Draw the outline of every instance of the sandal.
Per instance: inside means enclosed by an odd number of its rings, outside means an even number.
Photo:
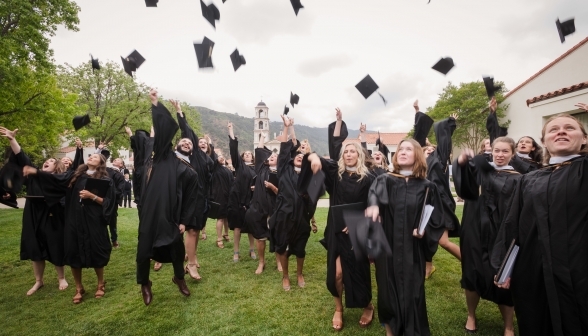
[[[217,239],[217,246],[222,249],[223,247],[224,249],[224,246],[222,238],[221,239]]]
[[[254,249],[250,249],[249,252],[251,258],[253,259],[257,259],[257,257],[255,253]]]
[[[239,260],[239,252],[237,251],[238,252],[234,252],[234,255],[233,262],[238,262]]]
[[[105,286],[106,282],[105,281],[102,285],[98,285],[97,290],[95,294],[95,298],[102,298],[105,294]]]
[[[185,273],[185,274],[189,274],[190,277],[195,280],[201,280],[202,278],[198,273],[196,270],[196,275],[193,275],[191,271],[189,266],[196,266],[196,264],[186,264],[185,269],[184,267]]]
[[[76,288],[76,293],[74,297],[73,298],[73,302],[74,304],[78,304],[82,302],[83,294],[85,294],[85,290],[83,287],[81,290],[77,290]]]
[[[312,231],[313,233],[317,233],[318,229],[316,225],[316,221],[314,219],[312,222],[311,220]]]
[[[365,313],[365,309],[367,309],[371,311],[369,322],[368,320],[364,318],[363,313],[362,316],[360,319],[359,324],[361,328],[366,328],[370,326],[373,320],[374,316],[374,308],[373,304],[370,303],[364,310],[364,314]]]
[[[436,267],[433,265],[430,272],[428,276],[425,276],[425,280],[428,280],[433,274],[436,270]]]
[[[343,313],[342,311],[338,311],[336,310],[332,320],[332,325],[334,330],[337,331],[341,331],[343,328]]]
[[[284,290],[286,291],[290,291],[291,287],[290,285],[283,285],[285,284],[282,285]],[[285,276],[281,279],[284,281],[286,279],[288,279],[289,282],[289,277]]]
[[[226,242],[230,242],[230,239],[228,234],[226,234],[224,235],[221,236],[225,239]]]
[[[154,267],[154,271],[159,271],[162,267],[162,263],[158,262],[155,262]]]

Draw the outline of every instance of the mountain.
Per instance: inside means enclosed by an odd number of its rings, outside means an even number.
[[[216,148],[221,148],[224,154],[228,156],[229,150],[229,143],[227,123],[232,122],[235,136],[239,139],[239,148],[240,152],[247,150],[253,150],[253,140],[254,118],[239,116],[237,113],[233,114],[214,111],[204,107],[195,106],[200,114],[203,135],[208,134],[212,140]],[[328,148],[327,127],[318,128],[295,124],[295,130],[297,139],[301,140],[308,139],[311,145],[313,151],[320,155],[328,155]],[[274,140],[274,133],[279,136],[279,132],[283,130],[283,122],[270,122],[270,132],[271,140]],[[349,130],[349,138],[357,138],[359,134],[358,130]]]

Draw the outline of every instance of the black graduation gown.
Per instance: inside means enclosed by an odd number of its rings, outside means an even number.
[[[211,177],[210,200],[219,204],[219,208],[217,218],[227,218],[227,212],[229,193],[234,180],[233,173],[224,165],[218,164],[218,155],[214,152],[214,148],[211,144],[211,157],[214,163]]]
[[[324,236],[327,249],[327,276],[326,283],[328,289],[334,297],[338,297],[335,281],[336,273],[336,259],[340,256],[345,296],[345,304],[347,308],[364,308],[370,303],[372,298],[370,264],[368,259],[356,260],[355,254],[352,248],[351,240],[347,234],[340,232],[335,232],[335,225],[331,209],[329,211]],[[343,143],[348,135],[346,125],[343,121],[339,138],[332,135],[336,124],[330,124],[328,130],[330,159],[320,158],[325,178],[325,186],[330,196],[329,202],[331,206],[362,202],[367,205],[368,191],[375,177],[370,172],[360,180],[360,176],[354,173],[344,172],[340,178],[338,172],[338,161]],[[305,156],[302,164],[300,176],[306,178],[312,175],[310,164]],[[309,183],[301,183],[307,185]]]
[[[299,195],[297,188],[299,175],[294,169],[292,154],[295,153],[300,143],[294,146],[291,140],[286,142],[282,142],[278,159],[278,169],[279,189],[276,201],[275,210],[271,217],[269,222],[271,235],[271,240],[276,252],[280,254],[285,253],[288,246],[305,246],[311,232],[310,221],[316,209],[316,204],[312,204],[311,200],[307,197]]]
[[[178,125],[163,104],[160,103],[156,106],[152,106],[152,116],[155,135],[153,142],[154,157],[151,163],[144,167],[144,176],[142,189],[138,244],[136,261],[139,264],[151,258],[159,262],[172,262],[179,255],[183,256],[184,247],[178,225],[189,223],[193,220],[198,189],[198,176],[189,163],[177,157],[172,149],[171,141],[178,129]],[[149,153],[145,153],[146,158]]]
[[[107,225],[111,222],[116,214],[117,205],[116,200],[116,192],[114,184],[110,178],[106,177],[101,178],[108,181],[110,185],[101,205],[94,202],[86,204],[80,202],[79,192],[85,188],[87,180],[91,178],[87,173],[79,176],[72,187],[68,187],[75,171],[70,169],[66,173],[56,175],[40,171],[37,173],[46,201],[50,207],[60,202],[61,198],[65,195],[64,264],[74,268],[102,268],[108,264],[112,248],[108,233]]]
[[[60,202],[52,203],[51,206],[46,202],[44,198],[27,198],[25,204],[23,213],[22,224],[20,255],[21,260],[43,261],[45,260],[49,261],[56,266],[64,266],[64,241],[65,211],[64,207]],[[37,176],[32,175],[24,178],[24,185],[26,186],[27,196],[43,196],[43,188]],[[33,166],[28,156],[22,151],[17,154],[12,153],[9,160],[15,163],[20,167],[29,166]]]
[[[382,167],[376,166],[372,169],[373,174],[376,176],[382,175],[387,173],[388,171]]]
[[[252,197],[252,193],[251,189],[253,176],[255,176],[254,165],[246,165],[239,154],[238,145],[238,138],[232,139],[229,136],[229,146],[232,163],[235,170],[235,179],[229,194],[228,211],[228,220],[230,229],[240,228],[243,233],[248,232],[245,227],[245,214],[250,204]]]
[[[582,156],[557,165],[553,165],[524,175],[515,189],[508,214],[504,220],[497,239],[492,260],[495,267],[499,266],[513,238],[520,247],[511,279],[511,290],[514,302],[518,325],[521,335],[588,335],[588,209],[585,196],[588,192],[588,158]]]
[[[509,164],[510,165],[517,171],[522,174],[526,174],[530,172],[541,168],[542,166],[541,164],[534,161],[530,159],[524,158],[521,157],[515,154],[511,160]]]
[[[499,125],[497,117],[495,113],[489,113],[488,117],[487,118],[486,128],[489,134],[490,140],[490,144],[493,144],[494,140],[499,137],[506,136],[508,133],[508,129]]]
[[[461,285],[464,289],[476,292],[483,298],[498,304],[513,306],[511,295],[509,290],[499,288],[494,285],[494,277],[497,271],[491,264],[490,260],[500,225],[507,212],[510,199],[522,175],[513,170],[495,170],[482,156],[478,156],[462,167],[455,161],[453,165],[453,173],[456,191],[465,201],[460,242],[462,261],[462,274]]]
[[[137,130],[134,135],[130,137],[131,142],[131,146],[134,156],[134,168],[132,177],[133,193],[135,199],[135,203],[140,206],[145,167],[151,159],[153,148],[153,138],[150,137],[150,134],[145,131]]]
[[[118,205],[122,205],[122,197],[123,191],[125,187],[125,181],[123,173],[116,169],[110,168],[112,167],[107,167],[106,169],[110,178],[112,179],[115,187],[116,193],[116,202]]]
[[[247,226],[247,230],[252,233],[255,239],[268,239],[270,235],[268,224],[268,218],[273,212],[276,200],[276,194],[265,186],[264,182],[269,179],[270,170],[269,166],[264,163],[273,153],[267,148],[255,148],[255,174],[256,172],[255,187],[250,204],[245,215],[245,222]]]
[[[198,147],[199,138],[187,123],[185,116],[183,118],[178,112],[177,116],[182,138],[187,138],[191,140],[194,148],[190,157],[190,164],[197,173],[199,184],[197,195],[197,201],[195,205],[194,217],[194,221],[187,226],[187,229],[202,230],[206,225],[207,218],[206,214],[208,206],[207,202],[211,180],[211,173],[214,163],[208,155]]]
[[[436,252],[439,240],[445,230],[443,205],[435,184],[425,179],[409,178],[399,174],[389,173],[380,176],[374,181],[369,190],[369,206],[379,206],[382,223],[386,238],[392,250],[392,256],[388,257],[384,256],[375,260],[378,289],[378,315],[381,323],[389,324],[394,335],[430,335],[426,306],[424,282],[426,263]],[[413,236],[413,230],[419,226],[426,194],[426,204],[435,206],[422,239]]]

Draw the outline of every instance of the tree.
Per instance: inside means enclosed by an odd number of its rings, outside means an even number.
[[[450,82],[443,90],[434,106],[427,109],[427,114],[436,121],[444,119],[453,113],[457,113],[459,117],[456,123],[457,127],[452,138],[454,147],[465,147],[477,150],[481,142],[484,138],[488,138],[488,133],[486,130],[486,119],[489,113],[488,106],[489,100],[483,82],[478,81],[467,83],[460,83],[459,88]],[[503,94],[508,91],[504,88],[504,83],[496,81],[495,85],[501,85],[502,89],[496,93],[496,98],[499,105],[496,113],[499,119],[505,116],[504,112],[508,106],[500,106],[504,98]],[[435,144],[435,137],[432,129],[428,139]],[[508,127],[510,121],[500,126]]]

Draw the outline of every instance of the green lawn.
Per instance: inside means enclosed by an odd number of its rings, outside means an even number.
[[[71,272],[65,271],[71,286],[64,293],[58,290],[55,269],[48,264],[44,287],[31,297],[24,295],[34,282],[31,263],[19,260],[21,210],[0,210],[0,308],[2,312],[0,335],[27,335],[32,334],[55,335],[75,334],[88,335],[107,334],[130,335],[154,335],[171,334],[194,335],[332,335],[331,322],[334,307],[333,301],[325,286],[325,264],[326,252],[319,243],[326,220],[326,208],[320,208],[315,215],[321,231],[311,236],[308,246],[305,273],[306,289],[296,287],[295,271],[291,271],[292,291],[284,292],[281,286],[281,274],[276,269],[274,256],[270,257],[266,271],[257,277],[254,272],[258,263],[247,256],[246,250],[240,262],[232,263],[232,242],[223,249],[216,248],[213,222],[209,221],[209,239],[200,243],[201,282],[190,280],[188,284],[193,294],[188,298],[182,297],[171,280],[173,270],[168,263],[158,272],[152,272],[154,302],[146,308],[141,300],[140,287],[135,284],[135,251],[138,219],[136,209],[120,209],[119,222],[120,248],[114,251],[105,272],[107,282],[105,298],[94,300],[95,276],[92,270],[84,270],[86,293],[83,304],[75,305],[70,302],[75,292]],[[459,284],[460,264],[441,249],[435,258],[437,271],[426,284],[429,319],[433,335],[461,335],[466,318],[465,298]],[[502,322],[497,306],[482,301],[478,310],[478,335],[502,335]],[[384,335],[384,330],[377,321],[365,331],[358,327],[361,309],[347,309],[344,314],[345,327],[340,335]],[[374,277],[374,300],[377,291]]]

